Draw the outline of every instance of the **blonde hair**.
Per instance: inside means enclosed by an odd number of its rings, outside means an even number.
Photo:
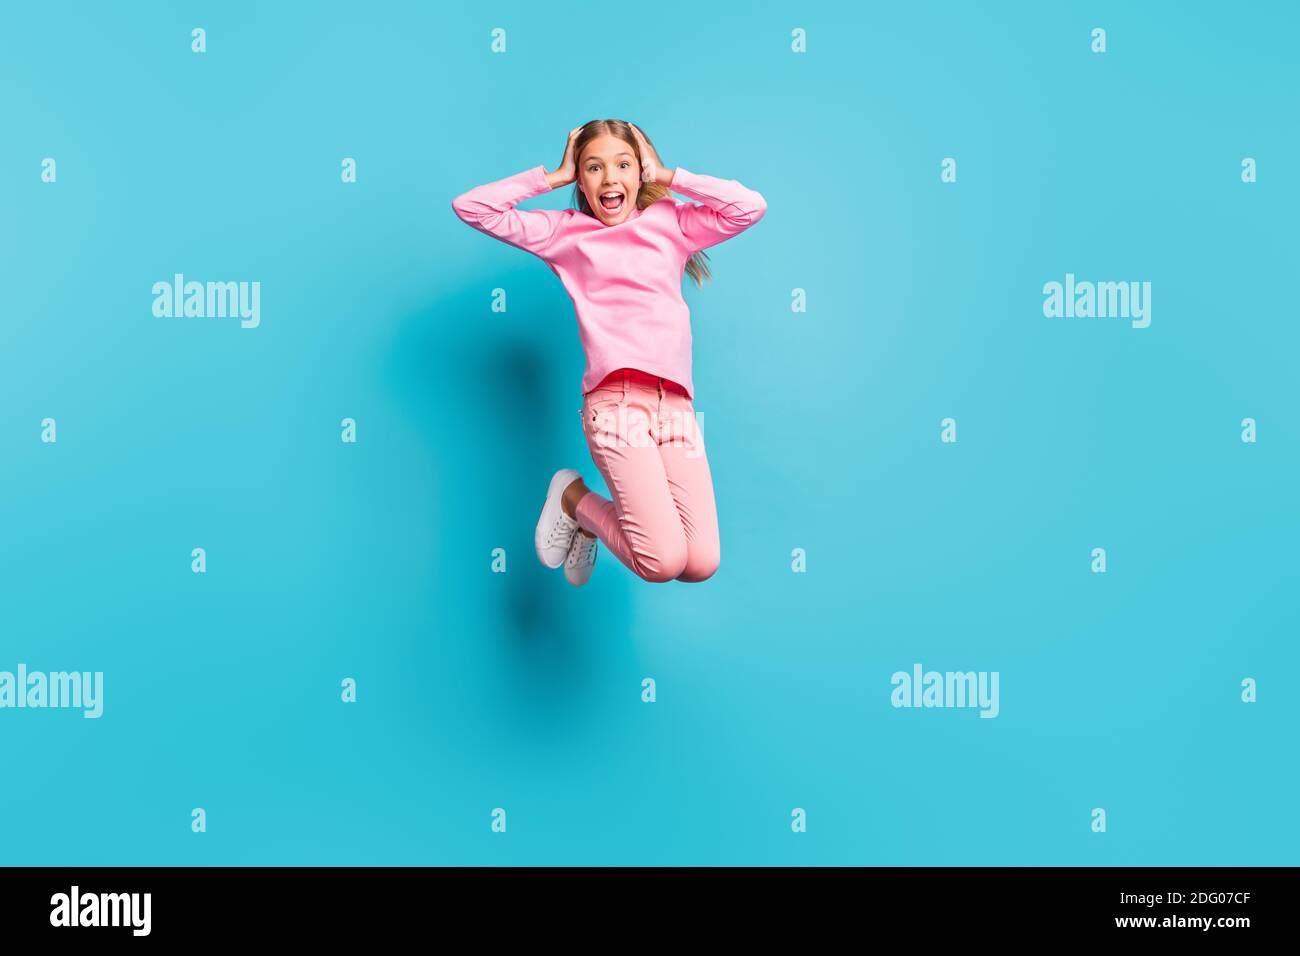
[[[600,135],[611,135],[628,143],[637,159],[638,171],[642,159],[635,137],[629,124],[625,121],[615,119],[591,120],[583,126],[574,143],[574,155],[576,165],[587,144]],[[642,211],[653,203],[670,195],[671,189],[656,183],[641,182],[636,201],[637,208]],[[707,254],[699,250],[686,261],[685,270],[696,282],[698,287],[702,287],[704,279],[711,278]],[[596,217],[583,192],[575,180],[574,191],[575,207],[585,214]],[[653,143],[642,128],[641,133],[653,148]]]

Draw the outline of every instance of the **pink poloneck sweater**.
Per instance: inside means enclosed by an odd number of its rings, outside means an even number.
[[[736,235],[758,222],[767,210],[764,197],[736,181],[720,179],[676,168],[669,188],[701,202],[688,204],[668,195],[611,227],[577,209],[520,211],[514,207],[523,200],[551,190],[542,165],[471,190],[452,200],[453,212],[469,226],[540,257],[560,279],[573,302],[586,359],[582,388],[584,395],[617,368],[636,368],[680,384],[693,399],[691,318],[681,290],[685,264],[692,254]]]

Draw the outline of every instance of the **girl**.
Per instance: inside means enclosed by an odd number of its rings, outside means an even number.
[[[576,469],[562,468],[552,476],[534,535],[538,558],[549,568],[565,565],[566,579],[579,586],[590,578],[599,538],[635,574],[648,581],[703,581],[714,573],[721,559],[718,526],[711,476],[693,407],[690,318],[680,290],[684,271],[700,285],[709,274],[702,251],[758,223],[766,210],[765,198],[740,183],[662,166],[650,141],[636,126],[620,120],[595,120],[571,131],[561,165],[552,173],[539,166],[471,190],[453,200],[452,209],[469,226],[540,257],[557,274],[574,303],[585,360],[582,419],[589,450],[612,495],[612,501],[588,489]],[[522,211],[515,208],[519,201],[575,182],[576,209]],[[688,204],[672,197],[669,188],[701,202]]]

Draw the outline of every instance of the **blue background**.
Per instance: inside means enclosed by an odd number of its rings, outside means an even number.
[[[1297,864],[1297,424],[1295,7],[1188,3],[665,4],[567,11],[530,4],[85,4],[6,6],[0,17],[0,235],[6,308],[0,328],[0,670],[103,670],[106,713],[0,710],[0,862],[8,864]],[[574,590],[532,554],[532,528],[551,472],[577,466],[602,491],[577,416],[583,362],[570,300],[544,263],[458,222],[449,200],[473,186],[560,159],[569,128],[605,116],[642,124],[669,165],[742,181],[769,201],[763,223],[710,251],[715,282],[685,291],[694,319],[696,402],[708,439],[722,531],[721,570],[706,584],[646,584],[602,548],[591,583]],[[890,675],[919,661],[928,669],[1000,671],[1002,712],[892,709]],[[178,272],[196,280],[260,280],[262,323],[153,317],[151,285]],[[1043,317],[1043,283],[1081,279],[1152,281],[1152,323]],[[524,208],[568,206],[569,188],[527,201]],[[339,441],[341,418],[358,420],[358,444]],[[340,703],[340,680],[357,678],[359,702]],[[939,182],[942,158],[958,159],[958,183]],[[491,28],[508,30],[508,53],[490,53]],[[1092,27],[1108,29],[1108,53],[1090,52]],[[342,157],[358,160],[358,183],[340,183]],[[1242,678],[1259,681],[1259,703],[1240,702]],[[1240,182],[1244,156],[1258,159],[1259,183]],[[1240,442],[1242,418],[1259,421],[1258,444]],[[1090,573],[1092,548],[1107,548],[1108,573]],[[44,417],[58,419],[58,444],[39,441]],[[792,28],[808,30],[808,53],[790,53]],[[192,548],[207,549],[208,573],[190,573]],[[940,443],[940,420],[953,416],[959,442]],[[808,811],[808,833],[791,833],[791,808]],[[1091,808],[1107,809],[1108,833],[1091,832]],[[191,808],[207,810],[208,832],[190,832]],[[207,29],[207,53],[189,51],[194,26]],[[495,287],[508,290],[509,312],[489,311]],[[39,181],[45,156],[57,159],[57,184]],[[791,573],[791,549],[807,549],[807,573]],[[790,311],[793,288],[807,289],[808,312]],[[496,806],[507,809],[508,833],[489,830]],[[658,681],[658,702],[640,701],[645,676]],[[508,550],[507,573],[490,572],[496,547]]]

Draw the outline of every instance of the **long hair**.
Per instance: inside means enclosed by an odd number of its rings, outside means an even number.
[[[642,159],[635,138],[628,123],[618,119],[591,120],[583,126],[574,143],[574,157],[577,164],[586,145],[600,135],[612,135],[626,142],[637,159],[638,171]],[[671,189],[656,183],[641,182],[636,199],[636,208],[643,210],[655,202],[670,195]],[[702,287],[704,279],[711,278],[707,254],[700,250],[692,255],[686,263],[685,270],[696,282],[698,287]],[[574,189],[574,206],[585,214],[596,217],[581,189],[575,180]],[[642,133],[653,148],[653,142],[642,128]]]

